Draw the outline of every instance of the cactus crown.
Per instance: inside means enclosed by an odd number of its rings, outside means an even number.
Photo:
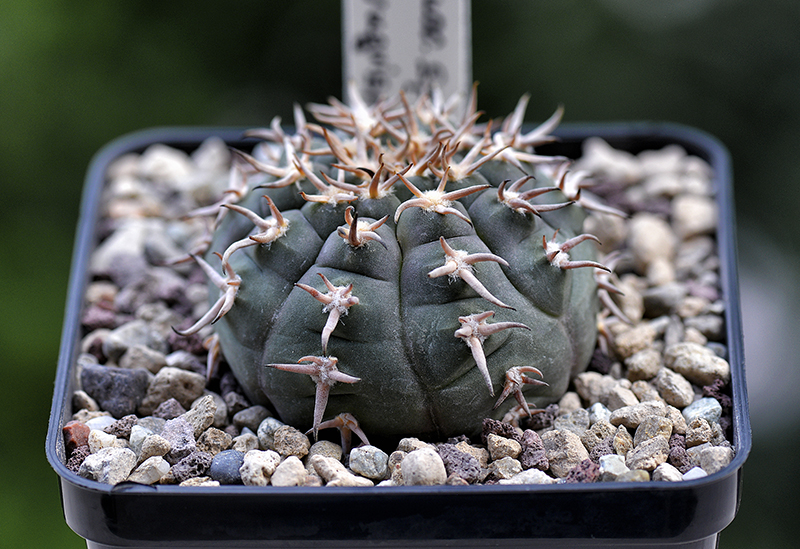
[[[562,109],[531,132],[522,128],[528,96],[521,98],[514,112],[499,124],[479,123],[475,88],[458,115],[457,102],[433,93],[412,103],[403,95],[368,106],[355,93],[352,106],[335,101],[307,107],[319,123],[307,122],[302,109],[295,107],[295,133],[286,133],[277,118],[268,128],[247,132],[262,140],[251,153],[235,152],[229,191],[216,206],[195,213],[215,216],[215,230],[205,257],[193,256],[205,271],[215,293],[212,306],[184,335],[213,330],[211,357],[224,356],[251,401],[271,405],[284,421],[316,431],[333,416],[345,414],[371,436],[474,434],[484,417],[503,415],[516,399],[520,412],[530,414],[523,388],[542,405],[562,396],[572,375],[586,367],[595,345],[597,304],[595,273],[608,270],[594,260],[594,236],[580,233],[585,214],[579,190],[567,194],[568,162],[566,158],[537,155],[533,147],[555,140],[551,133],[561,119]],[[542,376],[543,381],[522,374]]]

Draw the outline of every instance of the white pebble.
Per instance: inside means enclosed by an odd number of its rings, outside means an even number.
[[[251,486],[266,486],[275,472],[281,461],[279,454],[271,450],[262,451],[257,449],[253,449],[245,453],[243,464],[239,470],[244,485]]]
[[[694,467],[683,474],[683,480],[692,480],[701,478],[705,477],[709,474],[700,467]]]

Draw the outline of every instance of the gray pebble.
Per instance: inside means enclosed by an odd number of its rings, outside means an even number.
[[[263,406],[259,405],[255,405],[242,410],[233,415],[232,419],[235,426],[240,429],[246,427],[255,432],[257,432],[260,425],[270,414],[268,410]]]
[[[719,471],[728,465],[732,460],[734,456],[733,450],[729,447],[725,446],[713,446],[704,449],[699,453],[698,460],[699,465],[707,474],[712,474]]]
[[[167,365],[165,354],[140,344],[136,344],[128,348],[119,360],[119,367],[130,369],[140,368],[145,369],[155,374],[162,368]]]
[[[148,372],[142,369],[133,370],[96,364],[85,364],[81,372],[81,384],[84,391],[95,400],[102,409],[110,413],[117,419],[130,414],[134,414],[147,393],[150,380]]]
[[[351,450],[348,463],[350,468],[354,473],[373,480],[383,480],[388,475],[388,455],[377,447],[369,445],[364,445]]]
[[[188,409],[194,401],[203,395],[205,388],[205,379],[202,375],[176,368],[164,367],[155,376],[149,386],[146,394],[139,407],[140,416],[150,415],[162,402],[174,397],[183,407]]]
[[[661,353],[654,349],[644,349],[625,359],[624,363],[627,369],[627,377],[630,381],[647,380],[654,378],[662,366]]]
[[[194,437],[194,427],[181,417],[166,421],[161,436],[169,442],[171,450],[164,456],[170,463],[175,464],[183,458],[196,451],[196,441]]]
[[[438,446],[438,452],[444,464],[449,477],[455,475],[463,479],[468,483],[474,483],[478,481],[481,475],[481,467],[476,457],[459,449],[456,445],[445,443]]]
[[[209,469],[213,461],[213,456],[205,452],[196,451],[183,458],[171,468],[170,473],[176,483],[181,483],[189,479],[204,476]]]
[[[244,454],[235,450],[225,450],[214,456],[206,473],[211,479],[215,480],[224,485],[238,484],[242,484],[242,478],[239,470],[242,466],[244,462]]]
[[[553,428],[557,430],[569,430],[580,436],[589,428],[590,421],[589,412],[581,407],[580,409],[558,416],[554,421]],[[491,448],[489,448],[491,456],[493,456]],[[512,457],[516,457],[516,456],[506,453]]]
[[[163,418],[165,420],[173,419],[186,413],[186,409],[174,398],[170,398],[159,405],[152,413],[153,417]]]
[[[111,331],[105,339],[103,343],[103,351],[104,355],[114,362],[118,361],[129,348],[136,346],[143,346],[154,350],[166,355],[168,351],[169,347],[165,338],[148,323],[142,320],[134,320]]]
[[[677,306],[687,294],[687,289],[685,284],[680,282],[671,282],[664,284],[648,288],[643,293],[643,300],[645,309],[647,316],[653,318],[669,314],[675,310]]]
[[[714,398],[707,397],[699,399],[683,409],[682,413],[688,425],[696,418],[702,418],[711,423],[718,423],[722,413],[722,408],[720,403]]]
[[[262,450],[270,449],[274,450],[274,434],[277,429],[286,425],[276,418],[272,417],[268,417],[262,421],[257,430],[257,435],[259,439],[259,445]]]

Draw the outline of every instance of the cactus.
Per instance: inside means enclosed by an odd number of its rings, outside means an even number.
[[[335,101],[307,107],[319,123],[309,123],[301,109],[295,108],[295,133],[286,133],[276,119],[269,128],[247,132],[261,140],[251,154],[235,151],[229,193],[213,208],[202,211],[216,215],[215,230],[205,257],[194,256],[207,273],[213,293],[211,309],[182,335],[214,329],[211,357],[223,355],[251,402],[269,405],[284,422],[316,432],[326,419],[348,413],[369,436],[452,436],[477,433],[484,417],[501,417],[515,404],[529,415],[529,398],[539,407],[561,398],[573,376],[587,367],[595,346],[598,304],[596,274],[608,269],[594,261],[596,237],[580,232],[586,213],[576,197],[563,195],[566,158],[535,155],[533,147],[553,140],[550,134],[561,119],[561,108],[542,125],[526,133],[521,130],[527,95],[494,133],[491,123],[479,124],[474,89],[463,114],[454,115],[451,103],[431,94],[412,104],[402,95],[374,106],[365,105],[355,92],[352,106]]]

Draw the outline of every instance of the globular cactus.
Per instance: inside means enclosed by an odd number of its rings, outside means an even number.
[[[493,132],[492,124],[478,124],[474,91],[463,114],[453,116],[450,105],[433,95],[410,104],[404,96],[369,107],[356,97],[349,107],[336,101],[308,107],[320,124],[308,123],[301,109],[295,108],[295,133],[284,132],[277,120],[269,128],[249,133],[264,140],[250,154],[234,152],[231,189],[216,210],[216,228],[205,259],[197,257],[213,284],[212,308],[182,335],[196,333],[212,323],[222,355],[252,402],[271,406],[284,422],[316,432],[324,420],[348,413],[370,437],[474,435],[485,417],[501,417],[515,404],[529,414],[528,399],[540,407],[563,396],[571,376],[585,369],[595,347],[598,304],[595,274],[606,268],[594,261],[596,237],[582,233],[585,209],[557,187],[566,159],[535,155],[533,147],[553,140],[550,133],[560,120],[561,111],[530,132],[521,131],[527,96],[521,99],[516,110]]]

